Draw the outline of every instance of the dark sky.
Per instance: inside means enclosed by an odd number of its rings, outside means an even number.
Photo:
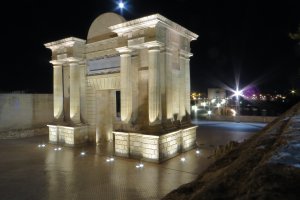
[[[253,0],[248,1],[234,0],[172,0],[131,0],[127,2],[130,7],[123,12],[123,16],[128,20],[145,16],[151,14],[158,13],[183,26],[199,35],[198,41],[192,41],[191,48],[194,55],[191,59],[191,81],[192,89],[205,92],[208,87],[220,87],[224,83],[234,88],[235,76],[240,73],[240,88],[254,81],[257,88],[262,91],[283,91],[300,86],[300,78],[298,71],[300,67],[300,45],[288,37],[289,32],[296,32],[297,28],[300,23],[300,0],[271,1]],[[95,18],[105,12],[117,12],[115,1],[109,0],[94,0],[84,1],[54,0],[48,1],[28,0],[19,2],[11,1],[6,5],[2,5],[1,20],[2,52],[0,91],[52,92],[52,68],[49,62],[52,54],[42,44],[72,36],[86,39],[89,27]]]

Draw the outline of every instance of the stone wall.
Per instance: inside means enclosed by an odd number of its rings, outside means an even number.
[[[13,138],[26,137],[25,132],[29,136],[37,135],[47,133],[42,128],[46,128],[46,124],[53,121],[53,94],[0,94],[0,135],[5,136],[5,135],[9,138]],[[22,131],[23,133],[18,134],[18,131]],[[38,131],[31,131],[34,129],[40,130]]]
[[[45,135],[48,134],[49,131],[47,127],[41,127],[43,128],[26,129],[12,130],[1,132],[0,133],[0,139],[14,139],[30,137],[35,136],[41,135]]]

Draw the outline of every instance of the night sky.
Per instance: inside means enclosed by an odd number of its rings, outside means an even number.
[[[192,90],[206,92],[208,87],[223,87],[225,83],[230,87],[235,88],[235,77],[240,74],[240,88],[252,83],[255,88],[263,92],[271,92],[276,91],[281,92],[296,88],[300,89],[300,46],[297,41],[291,40],[288,35],[297,31],[300,20],[300,0],[268,1],[257,0],[246,1],[236,0],[232,1],[210,0],[131,0],[127,1],[128,9],[123,11],[123,16],[128,20],[146,16],[151,14],[158,13],[199,35],[198,40],[191,43],[191,50],[194,55],[191,59],[191,82]],[[89,27],[95,18],[105,12],[120,12],[116,7],[115,1],[109,0],[102,0],[76,1],[62,0],[40,1],[29,0],[20,2],[14,1],[2,6],[1,21],[2,50],[0,92],[21,91],[39,93],[52,93],[52,67],[49,63],[51,52],[42,45],[46,43],[72,36],[86,39]]]

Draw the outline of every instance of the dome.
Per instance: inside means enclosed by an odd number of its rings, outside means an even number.
[[[111,31],[108,27],[125,22],[126,20],[121,16],[117,14],[109,12],[110,13],[105,13],[97,17],[93,22],[90,27],[88,32],[87,41],[88,43],[110,38],[115,36],[116,34],[112,32]]]

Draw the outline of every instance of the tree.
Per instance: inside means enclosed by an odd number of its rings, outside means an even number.
[[[294,40],[300,40],[300,24],[296,33],[289,33],[289,37]]]

